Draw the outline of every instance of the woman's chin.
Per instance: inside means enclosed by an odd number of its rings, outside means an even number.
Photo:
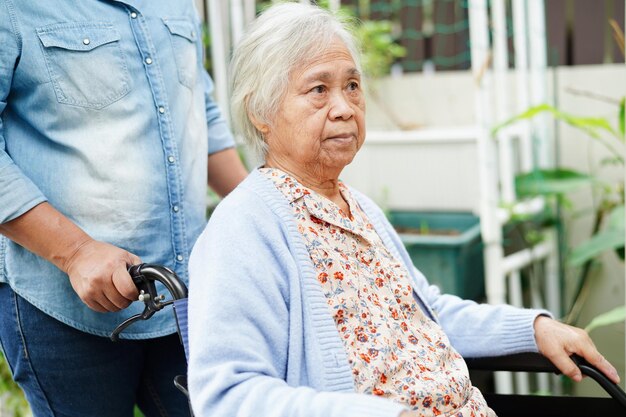
[[[340,171],[352,162],[355,156],[355,152],[348,154],[331,154],[326,158],[322,160],[323,164],[327,169],[331,169],[336,171]]]
[[[322,149],[326,151],[328,154],[345,155],[351,155],[351,158],[353,158],[359,148],[356,138],[352,137],[346,138],[341,137],[339,138],[331,138],[325,139],[322,143]]]

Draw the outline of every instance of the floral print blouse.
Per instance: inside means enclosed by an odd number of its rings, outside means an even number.
[[[261,168],[260,172],[272,181],[290,203],[299,230],[303,237],[339,333],[343,341],[352,368],[356,391],[386,397],[412,408],[411,416],[428,417],[435,416],[480,417],[495,416],[478,390],[471,385],[467,368],[462,358],[453,348],[440,326],[427,317],[422,311],[414,297],[408,273],[403,265],[389,252],[346,186],[339,183],[341,194],[350,207],[350,213],[344,213],[337,205],[314,191],[303,186],[292,176],[276,168]]]

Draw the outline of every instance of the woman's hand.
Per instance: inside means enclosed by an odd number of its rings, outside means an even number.
[[[582,357],[597,368],[615,383],[619,383],[620,379],[615,368],[599,353],[590,337],[584,330],[564,324],[545,316],[540,316],[535,319],[534,325],[536,342],[540,353],[549,359],[561,372],[577,382],[582,381],[582,375],[579,369],[574,362],[570,359],[570,355],[576,354]]]
[[[84,303],[94,310],[100,312],[111,312],[118,311],[126,307],[137,298],[138,292],[127,270],[127,266],[140,263],[140,258],[124,250],[110,244],[90,239],[81,245],[67,261],[63,268],[69,276],[72,287]]]

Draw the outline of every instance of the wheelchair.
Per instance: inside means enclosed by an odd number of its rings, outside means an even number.
[[[583,359],[575,355],[571,357],[580,369],[582,374],[591,378],[601,386],[608,395],[607,397],[576,397],[566,396],[499,394],[482,391],[487,403],[500,417],[582,417],[626,415],[626,393],[597,369]],[[178,328],[178,332],[186,354],[188,355],[187,330],[187,287],[174,272],[163,266],[148,264],[130,266],[129,272],[140,293],[139,298],[145,305],[143,312],[127,319],[114,329],[111,335],[111,340],[116,341],[123,330],[136,321],[149,319],[152,315],[172,304]],[[464,358],[470,371],[496,371],[561,373],[548,359],[537,353],[522,353],[508,356],[473,358]],[[186,374],[174,378],[173,384],[188,397]],[[163,294],[157,294],[156,282],[161,283],[169,293],[169,299]]]

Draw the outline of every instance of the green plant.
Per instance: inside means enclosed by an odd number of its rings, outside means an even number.
[[[358,42],[361,49],[361,58],[363,70],[366,76],[372,78],[378,78],[389,74],[391,67],[396,60],[406,55],[406,48],[398,44],[393,34],[393,23],[389,20],[371,20],[357,17],[353,8],[342,6],[337,13],[338,17],[352,27],[353,34]],[[321,0],[316,3],[321,7],[329,9],[329,4],[328,0]]]
[[[21,389],[13,382],[8,366],[2,353],[0,351],[0,416],[5,417],[24,417],[31,416],[32,414]]]
[[[608,183],[595,176],[583,173],[571,169],[557,168],[556,169],[538,170],[518,176],[516,180],[516,190],[520,198],[528,197],[543,196],[565,207],[573,207],[566,195],[583,187],[592,187],[595,193],[599,195],[598,201],[593,208],[594,215],[593,228],[590,238],[576,247],[569,249],[566,262],[568,266],[581,268],[578,286],[571,308],[566,318],[569,323],[575,322],[588,292],[591,266],[597,260],[598,256],[613,249],[623,261],[625,241],[624,184],[623,180],[618,180]],[[494,135],[503,128],[520,121],[534,118],[538,115],[547,113],[559,120],[583,132],[590,138],[602,144],[612,155],[601,162],[601,166],[614,165],[624,167],[624,146],[626,141],[625,114],[625,106],[626,98],[622,98],[617,107],[617,127],[613,127],[607,118],[573,116],[561,111],[554,107],[546,104],[533,107],[495,127],[492,132]],[[588,326],[588,330],[622,321],[626,318],[626,310],[621,306],[595,318]]]
[[[370,20],[363,16],[357,17],[353,8],[342,6],[337,13],[338,17],[352,28],[352,32],[361,49],[361,62],[364,75],[368,81],[365,85],[370,98],[380,104],[379,108],[389,119],[395,125],[400,128],[408,128],[386,105],[382,104],[376,83],[377,79],[390,74],[392,65],[399,59],[406,55],[406,48],[399,44],[394,34],[393,22],[389,20]],[[321,7],[329,8],[328,0],[321,0],[316,3]]]
[[[365,74],[369,77],[374,78],[378,78],[389,74],[392,65],[397,59],[406,56],[406,49],[397,43],[392,34],[392,22],[388,20],[364,20],[359,23],[355,30],[355,36],[359,40],[362,50],[362,63]]]

